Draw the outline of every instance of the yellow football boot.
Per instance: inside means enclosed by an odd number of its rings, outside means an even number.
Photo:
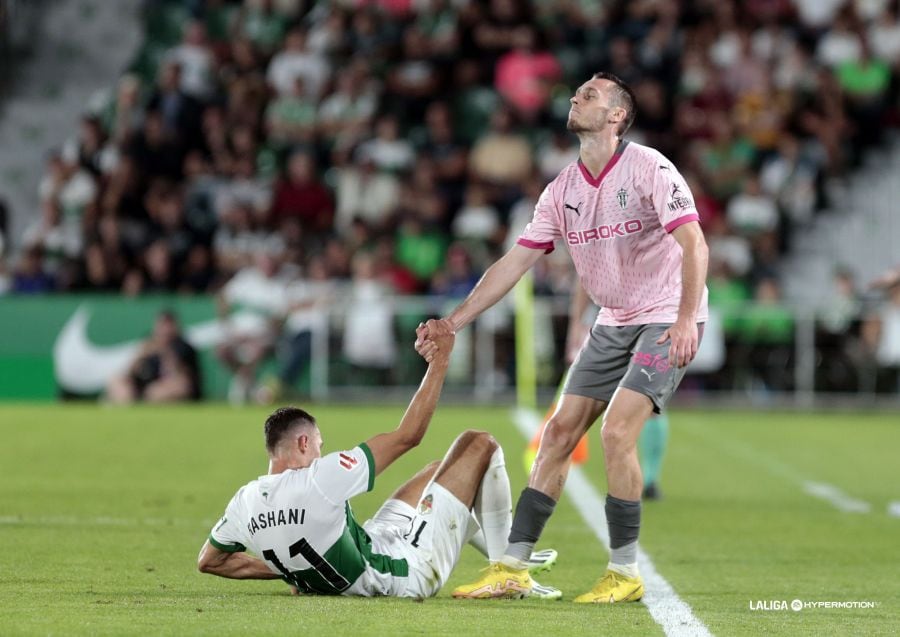
[[[520,599],[531,595],[533,584],[528,569],[514,570],[499,562],[491,565],[483,570],[483,575],[474,583],[457,587],[451,595],[455,598],[479,599],[502,598]]]
[[[607,603],[636,602],[642,598],[644,591],[643,580],[639,577],[628,577],[612,570],[608,570],[590,591],[575,598],[575,603]]]

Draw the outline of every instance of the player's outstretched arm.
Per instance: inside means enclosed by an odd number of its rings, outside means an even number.
[[[215,547],[207,540],[201,549],[198,559],[198,571],[232,579],[279,579],[280,575],[273,573],[262,560],[241,552],[230,552],[222,551]]]
[[[429,338],[437,344],[438,350],[431,360],[420,386],[411,401],[398,427],[392,432],[380,434],[365,442],[372,454],[375,466],[375,475],[379,474],[402,455],[420,443],[427,429],[438,402],[446,375],[455,334],[447,327],[446,322],[431,320],[424,326],[420,326],[416,334],[422,336],[427,332]]]
[[[467,325],[485,310],[495,304],[508,293],[528,269],[532,267],[543,254],[543,251],[524,247],[516,244],[502,257],[489,268],[463,302],[453,310],[445,320],[449,322],[450,329],[455,332]],[[429,363],[436,352],[436,344],[428,333],[424,338],[418,335],[415,346],[417,352]]]

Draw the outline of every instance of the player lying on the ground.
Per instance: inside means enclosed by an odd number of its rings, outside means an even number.
[[[442,461],[431,463],[401,487],[384,504],[373,518],[360,527],[347,500],[373,488],[375,477],[422,440],[440,396],[454,335],[442,326],[430,322],[429,337],[440,343],[440,352],[432,361],[397,430],[377,435],[352,449],[321,456],[322,436],[313,416],[298,408],[278,408],[265,422],[266,446],[270,460],[268,473],[239,489],[202,548],[197,563],[201,572],[237,579],[284,579],[298,592],[336,595],[425,597],[435,595],[446,582],[466,542],[471,541],[493,561],[501,559],[511,524],[511,495],[502,449],[487,432],[465,431],[455,441]],[[555,550],[533,554],[530,565],[534,571],[547,570],[556,560]],[[539,586],[532,595],[559,599],[559,590]],[[245,555],[248,549],[263,559]]]

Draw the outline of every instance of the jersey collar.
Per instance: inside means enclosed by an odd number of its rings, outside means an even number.
[[[605,177],[617,163],[621,157],[626,147],[630,142],[626,140],[622,140],[614,153],[601,172],[596,178],[592,176],[587,168],[582,162],[580,156],[577,162],[580,172],[587,183],[594,187],[599,187]]]

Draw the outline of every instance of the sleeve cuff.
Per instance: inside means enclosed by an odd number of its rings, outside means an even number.
[[[699,213],[690,213],[674,220],[665,225],[665,231],[670,233],[680,226],[693,221],[699,221]]]
[[[375,474],[375,465],[372,453],[370,449],[366,443],[361,443],[359,446],[366,457],[369,472],[368,477],[368,483],[367,492],[371,492],[374,488]]]
[[[246,547],[240,543],[230,544],[224,544],[218,541],[211,535],[210,535],[208,539],[211,545],[221,551],[229,553],[242,552],[246,551]]]
[[[531,249],[544,250],[545,254],[548,254],[554,251],[555,247],[553,241],[545,242],[539,242],[523,238],[519,238],[517,241],[518,244]]]

